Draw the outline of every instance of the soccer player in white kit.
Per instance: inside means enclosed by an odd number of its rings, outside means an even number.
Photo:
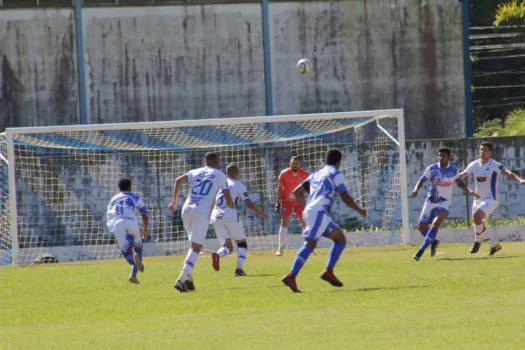
[[[230,254],[233,249],[232,238],[236,243],[238,248],[237,257],[237,264],[235,272],[235,276],[246,276],[243,267],[247,254],[247,248],[246,235],[242,224],[239,217],[238,209],[241,201],[244,201],[247,207],[254,211],[265,219],[269,217],[252,202],[245,185],[239,179],[239,167],[235,164],[230,164],[226,167],[227,181],[228,187],[235,206],[234,208],[229,208],[226,204],[223,191],[219,191],[216,198],[214,209],[211,216],[211,223],[213,223],[217,237],[221,243],[221,246],[217,252],[212,253],[212,266],[216,271],[220,271],[220,258]]]
[[[475,191],[479,194],[480,198],[473,200],[472,215],[474,226],[474,243],[469,252],[474,254],[478,252],[481,245],[481,239],[488,239],[491,243],[491,248],[488,255],[493,255],[502,248],[496,237],[490,233],[486,223],[487,217],[499,206],[498,179],[498,175],[502,174],[511,179],[519,182],[525,185],[525,181],[515,174],[505,169],[505,167],[491,158],[493,149],[493,145],[489,142],[482,142],[479,147],[479,159],[470,163],[465,170],[460,173],[462,180],[472,173],[475,181]]]
[[[234,204],[229,190],[227,184],[227,179],[225,174],[219,170],[219,158],[217,154],[212,152],[205,153],[204,167],[192,170],[176,179],[173,192],[173,200],[168,206],[169,212],[175,212],[177,208],[178,195],[182,184],[189,183],[190,186],[186,200],[181,211],[182,221],[190,242],[190,248],[187,255],[181,272],[174,286],[179,292],[186,292],[195,290],[193,279],[193,269],[205,239],[208,230],[213,201],[218,191],[222,190],[228,207],[233,208]]]
[[[282,278],[282,282],[294,292],[300,292],[296,283],[296,277],[306,261],[315,248],[318,241],[321,236],[329,238],[334,242],[330,251],[326,267],[322,273],[320,278],[337,287],[344,286],[333,273],[333,269],[346,245],[346,238],[343,232],[332,220],[329,214],[335,196],[338,192],[345,204],[355,210],[365,218],[367,211],[356,204],[347,191],[343,175],[339,170],[343,154],[338,149],[329,149],[325,156],[325,166],[315,173],[310,175],[305,181],[298,186],[294,192],[296,198],[300,205],[305,208],[303,212],[303,218],[305,222],[305,228],[302,235],[305,240],[304,245],[299,249],[289,272]],[[308,201],[306,205],[306,192],[309,192]]]
[[[419,225],[419,229],[424,239],[419,249],[413,256],[414,260],[419,261],[429,244],[431,248],[431,257],[435,256],[439,240],[436,239],[437,233],[440,227],[449,214],[452,196],[452,188],[455,183],[466,192],[475,196],[479,196],[469,188],[465,183],[461,181],[459,171],[456,166],[449,163],[451,152],[450,148],[446,147],[441,147],[437,149],[438,162],[427,167],[423,175],[419,180],[413,190],[410,197],[416,197],[419,189],[428,181],[428,193],[420,215]]]
[[[148,216],[146,206],[142,199],[137,195],[132,192],[132,180],[128,177],[123,177],[118,180],[119,193],[112,197],[108,204],[107,213],[107,226],[109,230],[115,237],[118,243],[122,253],[127,262],[133,267],[129,279],[131,283],[138,284],[139,282],[136,276],[138,271],[143,272],[145,267],[142,263],[143,245],[142,238],[148,238]],[[140,230],[135,213],[135,208],[140,212],[142,219],[142,233]]]

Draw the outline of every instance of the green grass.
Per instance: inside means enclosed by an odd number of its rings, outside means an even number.
[[[468,253],[469,244],[443,244],[435,258],[429,258],[427,253],[419,263],[411,260],[416,246],[364,247],[346,249],[335,272],[346,286],[336,289],[318,278],[329,252],[325,249],[309,259],[298,278],[298,284],[303,293],[294,295],[279,279],[290,267],[295,251],[288,251],[280,258],[268,253],[251,253],[246,264],[247,277],[233,277],[236,256],[221,259],[221,272],[212,271],[209,255],[201,256],[197,262],[195,273],[196,292],[181,294],[172,287],[183,263],[183,256],[145,258],[146,272],[139,275],[141,285],[132,285],[126,281],[130,267],[122,260],[0,268],[0,307],[2,318],[0,329],[0,348],[17,349],[49,348],[54,349],[170,349],[190,347],[205,349],[523,349],[525,342],[525,272],[525,243],[505,242],[503,250],[493,257],[486,257],[487,243],[475,257]]]

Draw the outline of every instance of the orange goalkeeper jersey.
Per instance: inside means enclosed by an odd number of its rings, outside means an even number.
[[[281,172],[278,179],[281,184],[282,195],[280,200],[289,202],[296,203],[295,196],[293,192],[294,188],[303,182],[309,175],[306,171],[301,168],[297,172],[293,172],[291,168],[287,168]]]

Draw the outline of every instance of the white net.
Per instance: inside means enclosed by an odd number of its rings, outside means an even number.
[[[348,232],[358,231],[353,237],[353,244],[365,244],[373,231],[381,232],[377,238],[389,244],[393,230],[401,226],[399,195],[400,189],[399,149],[394,141],[397,137],[398,115],[393,112],[379,117],[362,115],[357,118],[352,114],[286,117],[233,119],[186,122],[82,126],[50,128],[17,129],[13,132],[14,162],[16,169],[17,228],[18,240],[17,263],[29,263],[42,253],[54,254],[60,261],[115,258],[121,253],[106,227],[106,210],[109,199],[118,192],[117,181],[123,174],[132,178],[134,191],[146,201],[150,219],[150,235],[145,245],[145,255],[186,253],[188,246],[179,211],[174,215],[168,213],[167,207],[171,200],[174,178],[202,165],[203,155],[210,150],[220,154],[222,168],[229,163],[237,163],[241,173],[240,179],[247,185],[253,202],[271,215],[267,222],[245,207],[240,209],[250,249],[265,250],[277,248],[280,217],[274,212],[276,180],[281,170],[285,169],[291,156],[302,156],[304,169],[311,173],[322,167],[325,153],[331,147],[342,149],[344,156],[342,167],[351,196],[369,211],[366,223],[338,199],[331,208],[334,219]],[[3,164],[0,173],[0,211],[2,223],[0,230],[0,252],[9,250],[12,234],[9,212],[7,170]],[[289,233],[300,241],[301,229],[295,217],[291,222]],[[214,250],[218,244],[211,225],[205,248]],[[179,203],[183,203],[187,189],[183,188]],[[367,232],[368,238],[360,238],[360,231]],[[5,150],[5,140],[0,149]]]

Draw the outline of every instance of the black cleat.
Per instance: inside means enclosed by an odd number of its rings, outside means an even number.
[[[440,241],[436,239],[432,242],[432,243],[430,247],[430,256],[433,257],[436,255],[437,248],[439,245]]]
[[[480,248],[481,244],[481,242],[476,241],[471,248],[470,251],[471,254],[474,254],[478,252]]]
[[[178,290],[178,291],[182,293],[187,292],[187,290],[184,283],[180,280],[177,280],[174,286],[174,288]]]
[[[295,276],[294,276],[290,274],[286,274],[281,280],[284,284],[290,288],[294,293],[301,293],[301,291],[297,288]]]
[[[333,286],[338,287],[342,287],[343,285],[343,283],[337,279],[337,277],[331,271],[325,270],[321,275],[320,277],[325,281],[326,281],[332,285]]]
[[[488,255],[493,255],[497,252],[502,249],[502,247],[500,243],[499,243],[495,246],[491,247],[490,251],[489,251]]]
[[[195,287],[193,282],[194,281],[190,279],[186,279],[184,283],[184,288],[185,286],[186,291],[195,291]]]
[[[235,276],[247,276],[247,275],[243,269],[236,269],[235,272]]]
[[[416,261],[419,261],[421,258],[424,252],[424,250],[420,249],[413,255],[413,259]]]

